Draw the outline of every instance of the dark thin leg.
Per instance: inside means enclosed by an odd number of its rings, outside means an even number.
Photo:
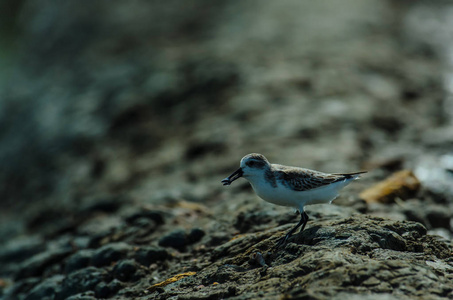
[[[299,232],[302,232],[304,229],[307,223],[308,223],[309,217],[304,211],[301,215],[301,221],[303,217],[305,221],[304,222],[302,225],[302,226]]]
[[[297,225],[293,228],[282,238],[277,241],[276,248],[278,248],[286,244],[288,239],[289,239],[296,230],[301,226],[302,226],[300,231],[301,233],[304,229],[309,219],[308,215],[304,212],[301,213],[301,218]]]

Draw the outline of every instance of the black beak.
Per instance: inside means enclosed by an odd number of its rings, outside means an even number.
[[[234,181],[239,178],[243,176],[243,172],[242,168],[240,168],[237,170],[228,177],[222,180],[223,185],[229,185]]]

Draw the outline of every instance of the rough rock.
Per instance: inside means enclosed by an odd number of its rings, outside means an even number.
[[[200,291],[192,292],[191,296],[205,299],[218,296],[227,297],[245,293],[252,298],[266,295],[269,299],[278,298],[282,293],[295,298],[309,296],[318,299],[330,298],[348,294],[363,295],[379,295],[387,293],[397,297],[419,297],[428,291],[432,298],[439,297],[448,297],[453,295],[453,286],[449,283],[453,273],[437,271],[433,266],[453,270],[453,266],[450,261],[451,249],[444,243],[426,235],[426,229],[417,222],[394,221],[358,215],[352,217],[318,221],[310,224],[306,230],[292,238],[286,248],[274,251],[272,247],[280,235],[273,230],[260,234],[249,234],[234,240],[228,244],[228,252],[216,250],[210,255],[213,264],[204,268],[188,281],[179,281],[170,288],[164,287],[158,294],[154,294],[158,300],[176,296],[183,296],[197,286],[201,286]],[[249,255],[258,251],[270,253],[267,259],[268,269],[249,264]],[[281,230],[287,227],[286,225],[276,229]],[[273,287],[277,285],[281,287],[277,290]],[[437,263],[426,263],[433,260]]]

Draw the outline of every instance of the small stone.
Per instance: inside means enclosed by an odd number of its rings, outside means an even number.
[[[71,256],[66,260],[65,269],[65,273],[69,274],[70,273],[77,270],[87,267],[90,263],[92,259],[95,252],[95,250],[89,249],[85,249],[79,251]]]
[[[107,236],[108,236],[113,232],[119,230],[124,225],[123,220],[119,217],[115,215],[100,215],[89,220],[82,225],[78,227],[76,231],[78,235],[87,236],[91,237],[88,243],[88,247],[92,248],[96,248],[100,246],[100,241]]]
[[[186,232],[183,230],[176,230],[166,235],[159,240],[159,246],[177,248],[175,249],[180,249],[185,247],[188,243],[188,238]]]
[[[167,259],[169,255],[166,249],[158,247],[145,246],[138,249],[134,255],[134,259],[139,263],[145,266],[149,266],[153,263]]]
[[[58,248],[56,249],[49,249],[43,252],[33,256],[22,263],[19,268],[15,276],[16,280],[24,278],[31,277],[41,276],[44,271],[53,264],[57,264],[70,254],[72,250],[68,248]]]
[[[91,199],[86,203],[84,203],[80,209],[81,214],[87,214],[95,212],[104,212],[111,213],[115,212],[121,207],[122,203],[127,202],[127,200],[121,197],[105,197],[101,198],[95,198]]]
[[[16,281],[9,287],[8,287],[4,290],[0,289],[0,299],[20,299],[25,298],[25,294],[30,291],[36,286],[40,284],[41,280],[40,278],[36,277],[31,277],[33,278],[28,278]],[[5,286],[0,287],[5,289]]]
[[[449,210],[444,207],[438,206],[430,206],[426,208],[427,212],[426,216],[432,228],[444,228],[450,230],[450,224],[451,214]]]
[[[96,287],[95,290],[95,294],[97,298],[107,298],[111,297],[116,294],[119,290],[123,288],[124,284],[119,281],[119,280],[115,279],[108,283],[104,282],[100,282]]]
[[[101,282],[105,281],[107,276],[108,276],[107,271],[93,267],[90,267],[73,272],[64,279],[61,289],[61,292],[57,295],[56,299],[65,299],[71,296],[88,291],[93,291],[96,286]]]
[[[96,286],[95,291],[95,296],[98,298],[109,298],[111,295],[111,291],[106,282],[101,282]]]
[[[117,261],[125,257],[126,257],[127,253],[132,249],[128,244],[120,242],[121,243],[114,243],[108,244],[96,250],[93,256],[92,261],[92,265],[98,267],[108,265],[115,261]]]
[[[145,218],[153,221],[158,225],[164,224],[164,220],[163,213],[158,211],[152,210],[148,210],[144,209],[137,212],[134,212],[125,218],[127,223],[135,223],[137,219]]]
[[[116,264],[113,270],[114,276],[118,279],[124,282],[124,281],[128,281],[132,278],[135,273],[137,269],[137,266],[134,260],[132,260],[126,259],[128,260],[123,260]]]
[[[117,279],[113,279],[108,285],[111,291],[115,293],[119,290],[123,288],[124,286],[124,284],[118,280]]]
[[[133,225],[137,227],[142,228],[156,227],[156,225],[153,220],[146,218],[140,217],[142,218],[139,218],[135,219]]]
[[[362,281],[362,285],[367,286],[375,286],[380,284],[381,282],[380,280],[373,276],[371,277],[370,277],[363,282]]]
[[[71,296],[64,300],[97,300],[94,293],[95,292],[89,291],[87,292],[86,292],[78,294]]]
[[[409,170],[403,170],[393,174],[393,175],[364,191],[360,194],[360,198],[364,200],[368,203],[373,203],[377,202],[384,203],[389,203],[394,202],[395,198],[399,198],[403,200],[408,199],[412,197],[416,194],[420,187],[420,183],[416,176]]]
[[[205,233],[202,229],[198,228],[193,228],[190,232],[188,236],[188,240],[191,244],[199,241],[204,237]]]
[[[72,238],[71,242],[77,250],[78,249],[85,249],[89,247],[89,242],[90,244],[91,237],[87,236],[77,236],[73,237],[70,238]]]
[[[42,239],[35,237],[25,237],[23,238],[19,238],[12,240],[0,247],[0,262],[8,262],[6,263],[19,262],[25,260],[40,252],[44,251],[46,247],[44,242]]]
[[[42,281],[42,282],[36,285],[30,292],[25,299],[26,300],[33,300],[50,299],[54,299],[56,294],[59,292],[61,284],[65,276],[61,275],[56,275]]]
[[[407,220],[417,222],[422,224],[426,227],[429,227],[429,225],[425,215],[425,213],[424,211],[419,208],[421,207],[411,206],[413,207],[408,207],[403,210]]]

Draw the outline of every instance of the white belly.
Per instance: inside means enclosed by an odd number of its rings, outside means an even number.
[[[292,207],[302,212],[305,205],[329,203],[338,196],[338,191],[349,183],[349,181],[338,182],[333,184],[327,185],[324,187],[306,191],[295,191],[279,184],[275,188],[263,181],[254,182],[250,181],[252,187],[257,195],[265,201],[278,205]]]

